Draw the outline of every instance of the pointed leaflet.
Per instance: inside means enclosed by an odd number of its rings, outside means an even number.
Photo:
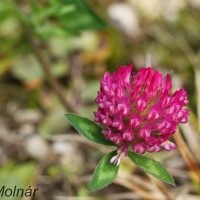
[[[89,189],[93,191],[96,190],[103,189],[101,188],[105,187],[111,183],[116,177],[118,172],[119,166],[115,165],[117,164],[110,163],[110,159],[118,153],[115,151],[113,151],[104,156],[101,160],[96,168],[94,173],[93,176],[92,180],[90,184]]]
[[[80,116],[72,113],[68,113],[70,114],[65,114],[70,123],[78,132],[89,140],[96,143],[101,144],[113,146],[115,146],[116,145],[110,142],[111,141],[106,140],[101,132],[102,131],[101,127],[100,127],[92,121],[87,118],[83,117]]]
[[[158,162],[145,156],[134,153],[129,151],[128,154],[129,158],[139,167],[145,171],[156,177],[161,180],[170,184],[175,185],[174,180],[173,178],[165,168]]]

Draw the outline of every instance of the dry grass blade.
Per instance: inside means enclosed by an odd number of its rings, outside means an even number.
[[[199,79],[200,75],[200,68],[195,67],[194,70],[195,74],[194,72],[195,76],[195,82],[196,88],[197,102],[197,108],[198,122],[198,127],[200,130],[200,83]],[[199,63],[200,65],[200,62]]]
[[[191,176],[192,174],[194,178],[196,183],[200,184],[200,170],[196,161],[192,154],[191,154],[189,150],[180,133],[179,128],[175,134],[174,133],[174,138],[175,140],[179,150],[187,165],[190,170]]]
[[[195,157],[199,164],[200,162],[199,151],[200,135],[191,122],[189,121],[188,123],[184,125],[180,125],[181,130],[184,136],[187,141],[187,143]]]
[[[148,174],[149,177],[153,184],[157,186],[157,187],[164,195],[168,200],[174,200],[175,199],[171,193],[165,185],[160,181],[154,177]]]
[[[147,191],[146,191],[140,187],[139,187],[133,183],[125,179],[121,178],[120,179],[119,177],[115,179],[114,182],[115,183],[122,186],[127,188],[130,189],[130,190],[135,192],[140,196],[145,199],[150,200],[154,200],[156,199],[154,195],[153,195]]]
[[[57,196],[56,195],[55,200],[99,200],[99,198],[95,197],[82,197],[68,196]]]
[[[142,187],[146,190],[159,192],[159,191],[155,185],[150,183],[148,179],[141,178],[141,177],[135,174],[131,174],[126,172],[125,170],[121,169],[120,170],[118,174],[118,177],[121,177],[126,179],[136,184],[140,187]],[[131,163],[132,165],[132,162]]]

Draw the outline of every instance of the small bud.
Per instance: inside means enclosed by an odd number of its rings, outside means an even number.
[[[148,127],[144,128],[143,128],[139,130],[139,132],[138,136],[141,138],[145,138],[150,137],[151,131],[152,130]]]
[[[130,126],[136,128],[134,127],[138,127],[141,123],[142,119],[141,121],[141,118],[139,114],[135,115],[132,115],[130,119]]]
[[[176,148],[176,145],[170,141],[168,140],[164,142],[160,145],[167,151],[170,151]]]
[[[148,103],[144,100],[146,99],[140,98],[136,101],[137,110],[138,109],[140,111],[142,111],[146,108],[147,104]]]
[[[131,128],[124,130],[122,134],[123,141],[124,140],[128,142],[132,141],[134,138],[134,134]]]
[[[121,156],[118,154],[110,159],[110,163],[115,164],[118,166],[119,166],[121,160]]]
[[[146,150],[149,152],[160,152],[161,150],[161,148],[157,145],[155,145],[150,147]]]
[[[124,124],[121,117],[120,116],[116,116],[112,124],[112,126],[118,130],[120,130],[120,131],[124,129]]]
[[[144,154],[146,150],[146,145],[143,143],[139,143],[134,145],[133,144],[133,148],[134,152],[142,154]]]

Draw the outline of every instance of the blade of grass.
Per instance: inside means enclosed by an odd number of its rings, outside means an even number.
[[[197,162],[193,156],[190,152],[185,142],[182,137],[179,129],[177,129],[177,130],[173,137],[176,142],[178,148],[189,169],[190,169],[190,174],[191,172],[192,177],[194,177],[195,181],[199,186],[200,184],[200,170],[198,166]]]

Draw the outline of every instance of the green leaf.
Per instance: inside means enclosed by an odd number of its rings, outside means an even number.
[[[129,151],[128,154],[129,157],[135,164],[146,172],[147,172],[161,180],[170,184],[175,185],[174,180],[173,178],[165,168],[158,162],[152,159],[145,156],[134,153]]]
[[[115,151],[113,151],[104,156],[101,160],[96,168],[94,173],[93,176],[92,180],[90,183],[89,189],[93,191],[96,190],[103,189],[101,188],[105,187],[111,183],[116,177],[118,172],[119,166],[118,166],[115,164],[110,163],[110,159],[118,153]]]
[[[106,140],[101,132],[102,131],[101,127],[100,127],[92,121],[87,118],[83,117],[80,116],[72,113],[68,113],[70,114],[65,114],[70,123],[78,132],[89,140],[96,143],[101,144],[113,146],[115,146],[116,145],[110,142],[111,141]]]
[[[61,20],[61,24],[68,30],[79,31],[90,29],[101,29],[106,27],[106,23],[96,14],[87,2],[86,0],[62,0],[58,2],[61,3],[62,8],[61,6],[63,12],[58,12],[56,13],[60,16],[57,17]],[[66,9],[67,11],[67,12],[65,11]]]

